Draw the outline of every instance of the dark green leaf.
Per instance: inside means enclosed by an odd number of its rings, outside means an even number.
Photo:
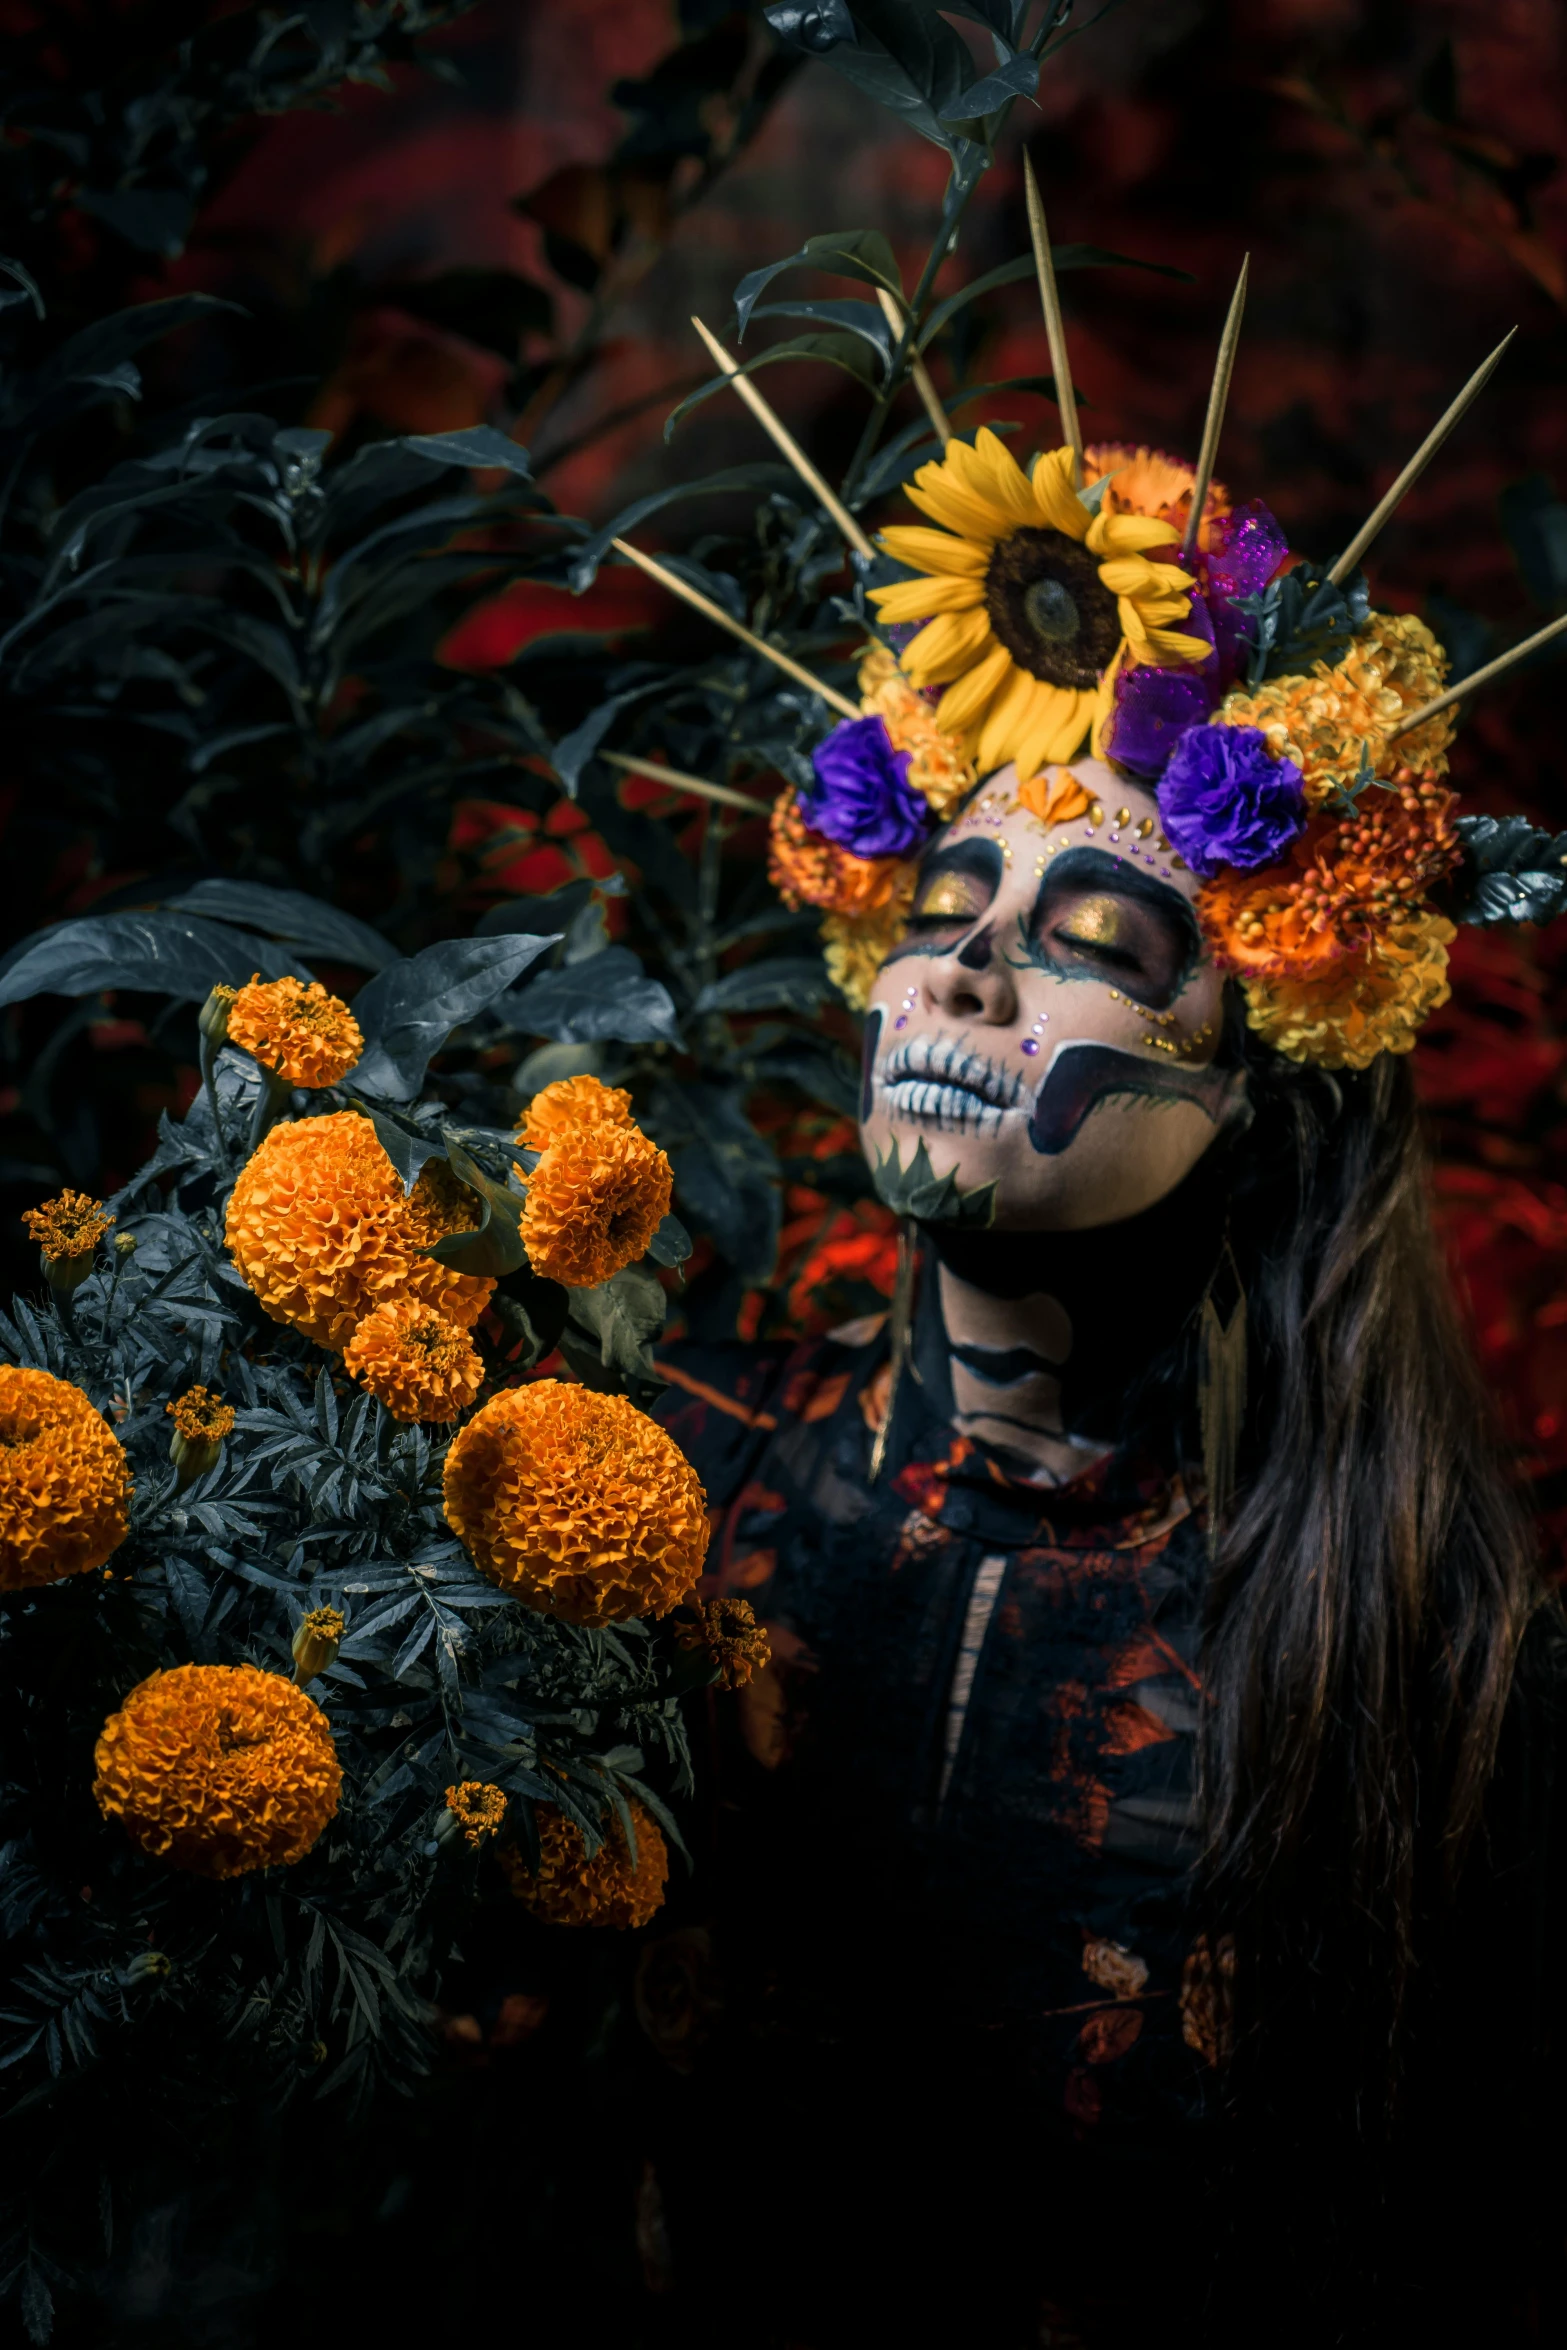
[[[846,276],[885,290],[902,300],[902,279],[893,249],[881,230],[866,229],[824,233],[811,237],[793,254],[749,273],[736,287],[734,296],[738,335],[742,340],[759,298],[775,277],[792,268],[809,267],[830,275]]]
[[[834,999],[834,989],[819,958],[779,958],[749,963],[727,974],[703,989],[693,1008],[696,1013],[717,1011],[735,1013],[780,1009],[809,1012]]]
[[[867,344],[856,334],[837,333],[795,335],[746,360],[738,372],[746,377],[771,364],[788,361],[817,361],[833,365],[868,387],[876,384],[879,372]],[[719,375],[685,398],[666,418],[663,437],[668,442],[683,417],[733,382],[729,375]],[[795,493],[799,495],[799,483],[794,482]]]
[[[627,948],[613,945],[584,962],[543,975],[510,992],[494,1009],[516,1031],[561,1042],[680,1042],[680,1030],[673,1001],[663,984],[646,976],[638,958]]]
[[[215,983],[242,984],[256,972],[269,979],[292,973],[308,977],[307,967],[263,938],[191,915],[151,910],[91,916],[63,923],[23,941],[0,964],[0,1004],[18,1002],[42,993],[85,995],[109,988],[124,988],[201,1001]]]
[[[171,908],[248,926],[312,952],[377,971],[396,959],[396,950],[377,932],[350,914],[301,892],[214,877],[166,901]]]
[[[907,1169],[902,1165],[896,1139],[885,1156],[877,1159],[872,1169],[872,1181],[880,1200],[897,1214],[921,1221],[987,1229],[994,1221],[997,1186],[993,1183],[964,1192],[951,1171],[939,1179],[935,1176],[926,1143],[922,1138]]]
[[[430,1059],[440,1050],[454,1027],[492,1006],[526,968],[557,941],[552,937],[507,935],[499,938],[449,940],[389,965],[368,982],[355,999],[355,1014],[366,1040],[366,1051],[356,1073],[359,1083],[371,1092],[405,1100],[417,1093]]]

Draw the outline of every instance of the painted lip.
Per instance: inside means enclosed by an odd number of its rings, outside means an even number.
[[[893,1049],[877,1072],[876,1091],[887,1114],[895,1119],[945,1130],[997,1131],[1005,1115],[1022,1107],[1023,1081],[1020,1074],[1009,1072],[967,1047],[963,1041],[917,1037]]]

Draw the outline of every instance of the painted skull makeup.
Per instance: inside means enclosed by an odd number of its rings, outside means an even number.
[[[1087,758],[1072,769],[1093,798],[1088,814],[1051,824],[1018,805],[1015,769],[1002,769],[933,842],[920,868],[908,928],[875,979],[867,1023],[861,1107],[862,1142],[873,1165],[895,1149],[906,1167],[923,1144],[935,1177],[951,1175],[964,1193],[995,1184],[995,1225],[1016,1230],[1087,1229],[1137,1214],[1176,1188],[1224,1128],[1246,1116],[1244,1072],[1218,1062],[1224,983],[1204,947],[1193,908],[1200,883],[1168,846],[1154,798]]]

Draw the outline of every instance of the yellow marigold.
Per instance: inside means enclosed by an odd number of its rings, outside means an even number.
[[[40,1207],[23,1211],[23,1222],[44,1256],[52,1260],[71,1259],[90,1254],[117,1219],[95,1198],[69,1189]]]
[[[770,824],[768,873],[770,881],[791,910],[810,905],[850,918],[861,918],[884,908],[900,889],[906,861],[896,857],[861,858],[810,828],[799,806],[797,793],[790,787],[775,801]]]
[[[725,1596],[702,1604],[694,1621],[680,1626],[677,1635],[680,1645],[689,1649],[705,1649],[720,1669],[718,1686],[731,1691],[746,1685],[771,1659],[770,1637],[765,1627],[757,1622],[750,1602],[739,1596]]]
[[[1453,924],[1435,913],[1423,913],[1378,935],[1361,953],[1336,963],[1312,980],[1243,981],[1250,1026],[1284,1056],[1331,1069],[1364,1069],[1380,1052],[1407,1053],[1427,1015],[1449,999],[1447,948],[1456,934]]]
[[[862,713],[881,717],[894,749],[911,755],[906,778],[943,821],[955,813],[977,780],[961,743],[942,730],[934,709],[906,678],[891,651],[875,640],[867,648],[858,672]]]
[[[334,1351],[344,1347],[362,1320],[389,1297],[405,1297],[429,1306],[462,1328],[473,1327],[494,1289],[491,1278],[459,1274],[418,1253],[445,1233],[476,1228],[480,1204],[443,1161],[428,1162],[409,1198],[367,1118],[346,1112],[275,1125],[239,1174],[227,1211],[226,1236],[230,1253],[268,1315]]]
[[[497,1854],[516,1898],[543,1922],[560,1925],[635,1928],[647,1923],[663,1903],[669,1856],[663,1835],[645,1807],[633,1800],[630,1805],[637,1851],[633,1859],[618,1815],[611,1818],[602,1844],[590,1859],[581,1829],[554,1805],[538,1805],[535,1816],[540,1848],[539,1868],[532,1872],[518,1846],[508,1843]]]
[[[77,1387],[42,1370],[0,1365],[0,1589],[28,1588],[101,1567],[125,1537],[131,1484],[124,1448],[88,1397]]]
[[[227,1015],[227,1041],[249,1052],[261,1065],[293,1086],[318,1088],[337,1084],[355,1065],[363,1052],[363,1035],[348,1006],[317,982],[306,984],[293,977],[263,984],[258,974],[239,992]]]
[[[829,977],[853,1009],[864,1012],[868,1005],[872,986],[886,958],[906,933],[918,869],[912,861],[894,860],[898,867],[894,893],[888,902],[863,918],[829,912],[822,925],[824,959]]]
[[[464,1328],[413,1298],[396,1298],[378,1306],[359,1323],[343,1352],[344,1366],[401,1422],[452,1422],[475,1400],[483,1381],[483,1366]]]
[[[490,1783],[468,1781],[446,1788],[445,1805],[463,1827],[467,1842],[476,1848],[498,1832],[504,1821],[507,1808],[507,1797],[502,1789]]]
[[[1219,708],[1217,722],[1261,729],[1275,755],[1291,758],[1301,770],[1308,805],[1318,805],[1355,786],[1361,773],[1363,747],[1369,752],[1373,774],[1385,779],[1399,766],[1417,769],[1434,779],[1445,775],[1455,716],[1446,711],[1394,742],[1390,732],[1407,713],[1441,692],[1448,665],[1445,653],[1424,622],[1414,615],[1373,612],[1335,666],[1318,660],[1308,673],[1276,677],[1251,692],[1232,692]]]
[[[307,1611],[296,1630],[291,1646],[297,1686],[302,1688],[334,1663],[346,1631],[346,1621],[340,1610],[327,1604]]]
[[[517,1140],[527,1149],[542,1151],[567,1131],[607,1125],[625,1128],[635,1127],[630,1092],[606,1086],[597,1078],[588,1074],[557,1080],[533,1096],[517,1129]]]
[[[189,1665],[155,1673],[132,1690],[97,1741],[94,1794],[104,1816],[118,1818],[141,1850],[197,1874],[222,1880],[262,1867],[294,1864],[310,1851],[337,1809],[342,1776],[327,1720],[315,1703],[281,1676],[249,1666]]]
[[[595,1626],[643,1615],[664,1615],[688,1597],[701,1572],[709,1531],[703,1488],[690,1465],[667,1434],[625,1398],[551,1380],[515,1387],[491,1399],[458,1435],[448,1452],[443,1476],[446,1520],[486,1574],[529,1606],[572,1623]]]
[[[177,1433],[192,1442],[220,1443],[231,1433],[235,1422],[235,1409],[203,1386],[197,1386],[165,1405],[167,1414],[173,1417]]]
[[[1089,446],[1083,453],[1083,481],[1086,490],[1107,474],[1112,478],[1103,498],[1104,508],[1116,513],[1140,515],[1164,521],[1184,534],[1195,483],[1195,469],[1182,460],[1144,446],[1111,443]],[[1221,483],[1211,480],[1205,501],[1203,527],[1198,543],[1207,545],[1207,524],[1231,512],[1231,496]]]
[[[571,1287],[589,1287],[604,1281],[643,1255],[671,1205],[673,1183],[671,1165],[663,1152],[636,1127],[602,1126],[567,1130],[547,1147],[529,1177],[520,1230],[533,1271]]]

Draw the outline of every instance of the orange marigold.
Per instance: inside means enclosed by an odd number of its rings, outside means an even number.
[[[235,1423],[235,1408],[199,1384],[166,1405],[166,1413],[174,1419],[177,1433],[190,1442],[220,1443],[231,1433]]]
[[[975,784],[975,772],[959,741],[941,727],[935,709],[904,675],[890,649],[875,640],[868,647],[857,672],[863,713],[881,716],[894,749],[911,755],[906,779],[927,801],[936,815],[943,820],[954,814]]]
[[[0,1365],[0,1589],[30,1588],[101,1567],[126,1536],[131,1483],[124,1448],[88,1397],[77,1386],[38,1369]]]
[[[105,1817],[118,1817],[141,1850],[197,1874],[222,1880],[267,1866],[292,1865],[310,1851],[337,1809],[342,1776],[326,1717],[311,1699],[281,1676],[248,1665],[228,1666],[190,1664],[155,1673],[134,1688],[106,1723],[97,1743],[94,1794]]]
[[[529,1606],[571,1622],[596,1627],[636,1616],[665,1614],[688,1598],[701,1572],[709,1535],[704,1491],[694,1471],[669,1436],[625,1398],[547,1379],[508,1390],[491,1399],[457,1436],[446,1455],[444,1489],[446,1519],[486,1574]]]
[[[1418,911],[1426,891],[1458,864],[1462,848],[1452,819],[1456,796],[1434,780],[1400,767],[1391,786],[1366,788],[1351,815],[1339,821],[1320,816],[1310,823],[1284,864],[1248,873],[1229,871],[1204,886],[1199,898],[1199,916],[1221,965],[1251,979],[1310,979],[1346,957],[1361,953],[1381,934]]]
[[[1289,1058],[1333,1069],[1364,1069],[1380,1052],[1407,1053],[1427,1015],[1449,999],[1447,950],[1456,932],[1447,919],[1428,911],[1378,934],[1363,950],[1309,979],[1245,980],[1249,1024],[1264,1041]]]
[[[465,1329],[475,1324],[494,1288],[493,1279],[456,1273],[419,1252],[445,1233],[476,1228],[480,1204],[443,1161],[429,1161],[408,1197],[368,1118],[346,1112],[274,1126],[238,1176],[227,1212],[226,1235],[229,1251],[266,1312],[324,1346],[340,1351],[363,1319],[390,1296],[407,1297],[429,1306]]]
[[[517,1130],[517,1140],[526,1148],[541,1152],[567,1131],[608,1125],[623,1128],[635,1128],[630,1092],[622,1088],[605,1086],[597,1077],[585,1074],[556,1081],[539,1091],[528,1104]]]
[[[589,1857],[581,1828],[554,1805],[540,1804],[534,1812],[540,1848],[539,1868],[534,1872],[515,1843],[502,1847],[497,1854],[516,1898],[533,1914],[549,1924],[635,1928],[647,1923],[663,1903],[669,1856],[663,1835],[645,1807],[633,1799],[630,1805],[636,1849],[633,1857],[618,1815],[612,1817],[599,1850]]]
[[[894,857],[860,858],[809,828],[799,808],[797,792],[791,787],[780,794],[771,812],[768,877],[791,910],[810,905],[850,918],[864,918],[887,906],[903,886],[910,869],[905,859]]]
[[[1195,483],[1195,468],[1181,460],[1144,446],[1109,443],[1087,447],[1083,454],[1084,488],[1089,488],[1106,475],[1113,477],[1104,495],[1104,510],[1114,513],[1135,514],[1159,520],[1184,533]],[[1221,483],[1211,480],[1204,506],[1204,527],[1199,544],[1207,545],[1206,524],[1231,512],[1231,496]]]
[[[363,1035],[348,1006],[317,982],[305,983],[290,977],[263,984],[258,973],[238,994],[227,1015],[227,1041],[249,1052],[264,1067],[293,1086],[316,1088],[337,1084],[355,1065],[363,1052]]]
[[[680,1626],[676,1635],[681,1646],[690,1649],[704,1648],[720,1669],[718,1685],[729,1692],[743,1686],[771,1661],[771,1648],[768,1630],[757,1622],[750,1601],[730,1595],[703,1603],[694,1621]]]
[[[377,1307],[359,1323],[343,1352],[344,1366],[401,1422],[451,1422],[475,1400],[483,1381],[483,1366],[464,1328],[414,1298],[394,1298]]]
[[[117,1219],[99,1201],[86,1194],[68,1189],[38,1208],[23,1211],[23,1220],[32,1239],[38,1244],[44,1257],[53,1260],[72,1259],[90,1254]]]
[[[1356,787],[1365,750],[1376,778],[1387,779],[1398,769],[1420,770],[1436,781],[1446,772],[1446,750],[1453,733],[1454,713],[1444,712],[1394,742],[1391,731],[1407,713],[1441,692],[1448,665],[1446,655],[1424,622],[1414,615],[1373,612],[1335,666],[1319,661],[1306,673],[1280,676],[1251,691],[1227,695],[1217,715],[1219,723],[1261,729],[1275,757],[1289,757],[1300,767],[1308,805],[1320,805]]]
[[[446,1788],[445,1805],[464,1828],[466,1841],[476,1848],[500,1830],[506,1816],[507,1798],[502,1788],[490,1783],[468,1781]]]
[[[529,1177],[520,1230],[533,1272],[571,1287],[591,1287],[606,1280],[643,1255],[670,1207],[674,1181],[667,1156],[636,1127],[602,1126],[568,1129],[547,1147]]]

